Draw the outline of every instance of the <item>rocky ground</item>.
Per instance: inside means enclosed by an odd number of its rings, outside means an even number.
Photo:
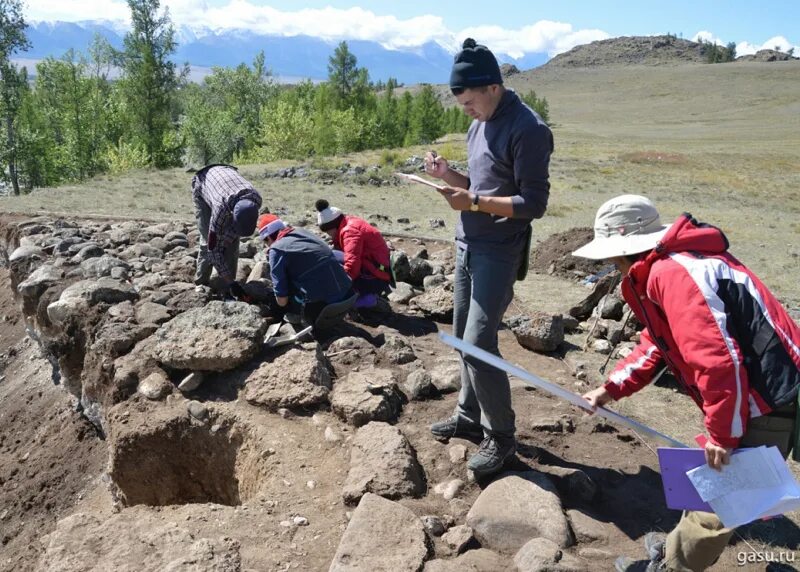
[[[436,337],[452,320],[452,253],[450,244],[404,238],[392,239],[399,284],[382,311],[354,315],[309,343],[268,350],[261,343],[270,320],[261,306],[222,301],[191,284],[197,232],[177,223],[97,222],[42,218],[2,220],[0,356],[0,569],[55,571],[121,570],[266,571],[300,570],[551,571],[609,570],[617,554],[643,555],[640,538],[650,529],[669,530],[679,516],[665,507],[652,446],[633,434],[582,414],[560,401],[515,381],[513,385],[520,452],[506,474],[477,483],[464,466],[479,444],[457,439],[443,445],[432,438],[426,427],[453,410],[459,385],[457,358]],[[542,314],[514,306],[500,335],[504,357],[573,391],[583,391],[600,379],[597,367],[609,353],[625,355],[639,335],[616,292],[616,275],[593,276],[597,269],[578,267],[564,258],[585,228],[553,239],[548,257],[536,259],[541,271],[587,281],[586,299],[565,300],[562,314]],[[240,277],[257,300],[268,286],[265,253],[255,241],[241,245]],[[749,528],[747,540],[797,549],[798,528],[787,518]],[[205,382],[195,391],[181,393],[176,386],[189,372],[203,372]],[[676,407],[675,418],[696,423],[697,413]],[[716,569],[729,569],[735,561],[730,549]],[[656,402],[670,401],[673,390],[665,387]]]

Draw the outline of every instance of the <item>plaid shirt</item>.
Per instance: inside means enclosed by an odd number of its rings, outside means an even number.
[[[209,260],[222,277],[230,281],[236,278],[224,259],[224,251],[240,237],[233,225],[233,210],[237,200],[246,199],[253,201],[260,210],[262,202],[261,196],[246,179],[242,177],[234,167],[221,165],[208,168],[194,177],[192,184],[194,201],[204,201],[211,210],[208,241]]]

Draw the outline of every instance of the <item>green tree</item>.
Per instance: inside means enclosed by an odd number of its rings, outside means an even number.
[[[213,68],[213,73],[206,77],[202,86],[190,85],[181,91],[185,109],[181,119],[180,133],[184,140],[186,161],[191,163],[230,162],[237,156],[242,157],[257,145],[260,134],[262,109],[277,92],[265,64],[264,53],[260,52],[255,58],[252,69],[243,63],[233,69],[218,67]]]
[[[534,90],[533,90],[521,95],[522,101],[537,113],[545,123],[550,124],[549,105],[545,97],[539,98]]]
[[[25,33],[27,25],[22,14],[22,4],[20,0],[0,0],[0,111],[4,120],[6,135],[2,161],[7,167],[14,194],[19,195],[19,184],[17,166],[19,157],[17,145],[16,125],[25,89],[27,89],[27,74],[24,68],[20,70],[10,61],[15,52],[28,50],[30,44]]]
[[[329,58],[328,67],[329,81],[332,85],[337,96],[342,103],[342,107],[347,107],[349,102],[350,96],[356,83],[359,79],[360,72],[357,66],[357,59],[355,55],[350,52],[346,41],[342,41],[337,47],[334,52]]]
[[[443,118],[444,110],[431,85],[425,84],[413,99],[409,127],[406,137],[406,144],[421,144],[430,143],[444,134]]]
[[[148,154],[150,164],[159,167],[168,166],[176,161],[170,132],[173,128],[176,90],[180,79],[175,65],[169,58],[175,51],[177,45],[174,38],[174,31],[167,9],[159,16],[160,0],[127,0],[131,12],[132,30],[125,35],[124,49],[121,54],[122,76],[120,81],[126,102],[126,112],[130,120],[129,127],[133,140],[141,143]]]

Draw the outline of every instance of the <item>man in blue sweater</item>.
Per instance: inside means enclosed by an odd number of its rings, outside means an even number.
[[[455,58],[450,80],[451,90],[464,112],[474,118],[467,135],[469,175],[452,170],[445,159],[432,152],[425,154],[426,173],[443,180],[448,186],[440,192],[453,209],[462,212],[456,233],[456,260],[454,298],[454,335],[499,356],[497,332],[504,314],[513,296],[513,283],[526,272],[532,220],[544,216],[549,195],[549,160],[554,147],[551,131],[538,115],[523,103],[516,93],[504,87],[497,60],[489,49],[468,38]],[[468,468],[478,475],[497,473],[516,452],[514,412],[512,408],[509,382],[506,373],[469,356],[462,356],[461,380],[462,386],[456,411],[450,418],[432,425],[431,430],[436,438],[466,437],[483,438],[479,451],[469,460]]]
[[[353,295],[352,281],[327,244],[319,238],[304,230],[288,226],[274,214],[265,214],[259,217],[257,225],[260,238],[266,242],[269,247],[270,272],[277,306],[284,312],[293,304],[301,307],[306,321],[312,324],[326,305],[340,302]]]

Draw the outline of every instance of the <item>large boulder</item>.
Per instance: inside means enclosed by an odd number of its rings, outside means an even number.
[[[484,489],[468,513],[466,523],[473,529],[475,536],[483,546],[499,552],[513,554],[532,538],[542,537],[552,541],[562,548],[570,546],[574,541],[555,486],[545,475],[536,471],[525,472],[509,472],[502,475]]]
[[[225,371],[233,369],[253,358],[259,350],[266,325],[257,308],[245,303],[213,301],[203,307],[190,310],[178,316],[160,327],[154,335],[155,343],[152,352],[153,357],[164,365],[175,369],[205,371]]]
[[[245,399],[252,404],[260,405],[274,411],[280,408],[296,409],[314,406],[327,402],[331,379],[325,358],[320,349],[309,351],[298,349],[292,349],[273,361],[262,363],[260,367],[248,376],[244,393]]]
[[[371,421],[394,421],[400,413],[402,401],[394,374],[389,370],[370,368],[363,371],[352,372],[343,379],[338,381],[331,395],[331,405],[334,412],[341,418],[354,426],[359,427]]]
[[[115,304],[128,300],[138,299],[138,295],[131,285],[120,281],[108,278],[101,278],[97,280],[85,280],[77,282],[68,287],[61,293],[59,300],[48,305],[47,310],[47,316],[52,324],[61,324],[70,318],[79,316],[90,307],[100,303]]]
[[[378,422],[371,422],[359,429],[353,441],[351,452],[350,469],[343,490],[344,501],[348,504],[356,504],[368,492],[392,499],[397,499],[407,496],[421,496],[426,490],[424,474],[409,443],[399,429],[386,423]]]
[[[421,520],[410,510],[397,503],[373,494],[368,493],[363,496],[344,533],[328,572],[419,572],[429,552],[428,540]]]

